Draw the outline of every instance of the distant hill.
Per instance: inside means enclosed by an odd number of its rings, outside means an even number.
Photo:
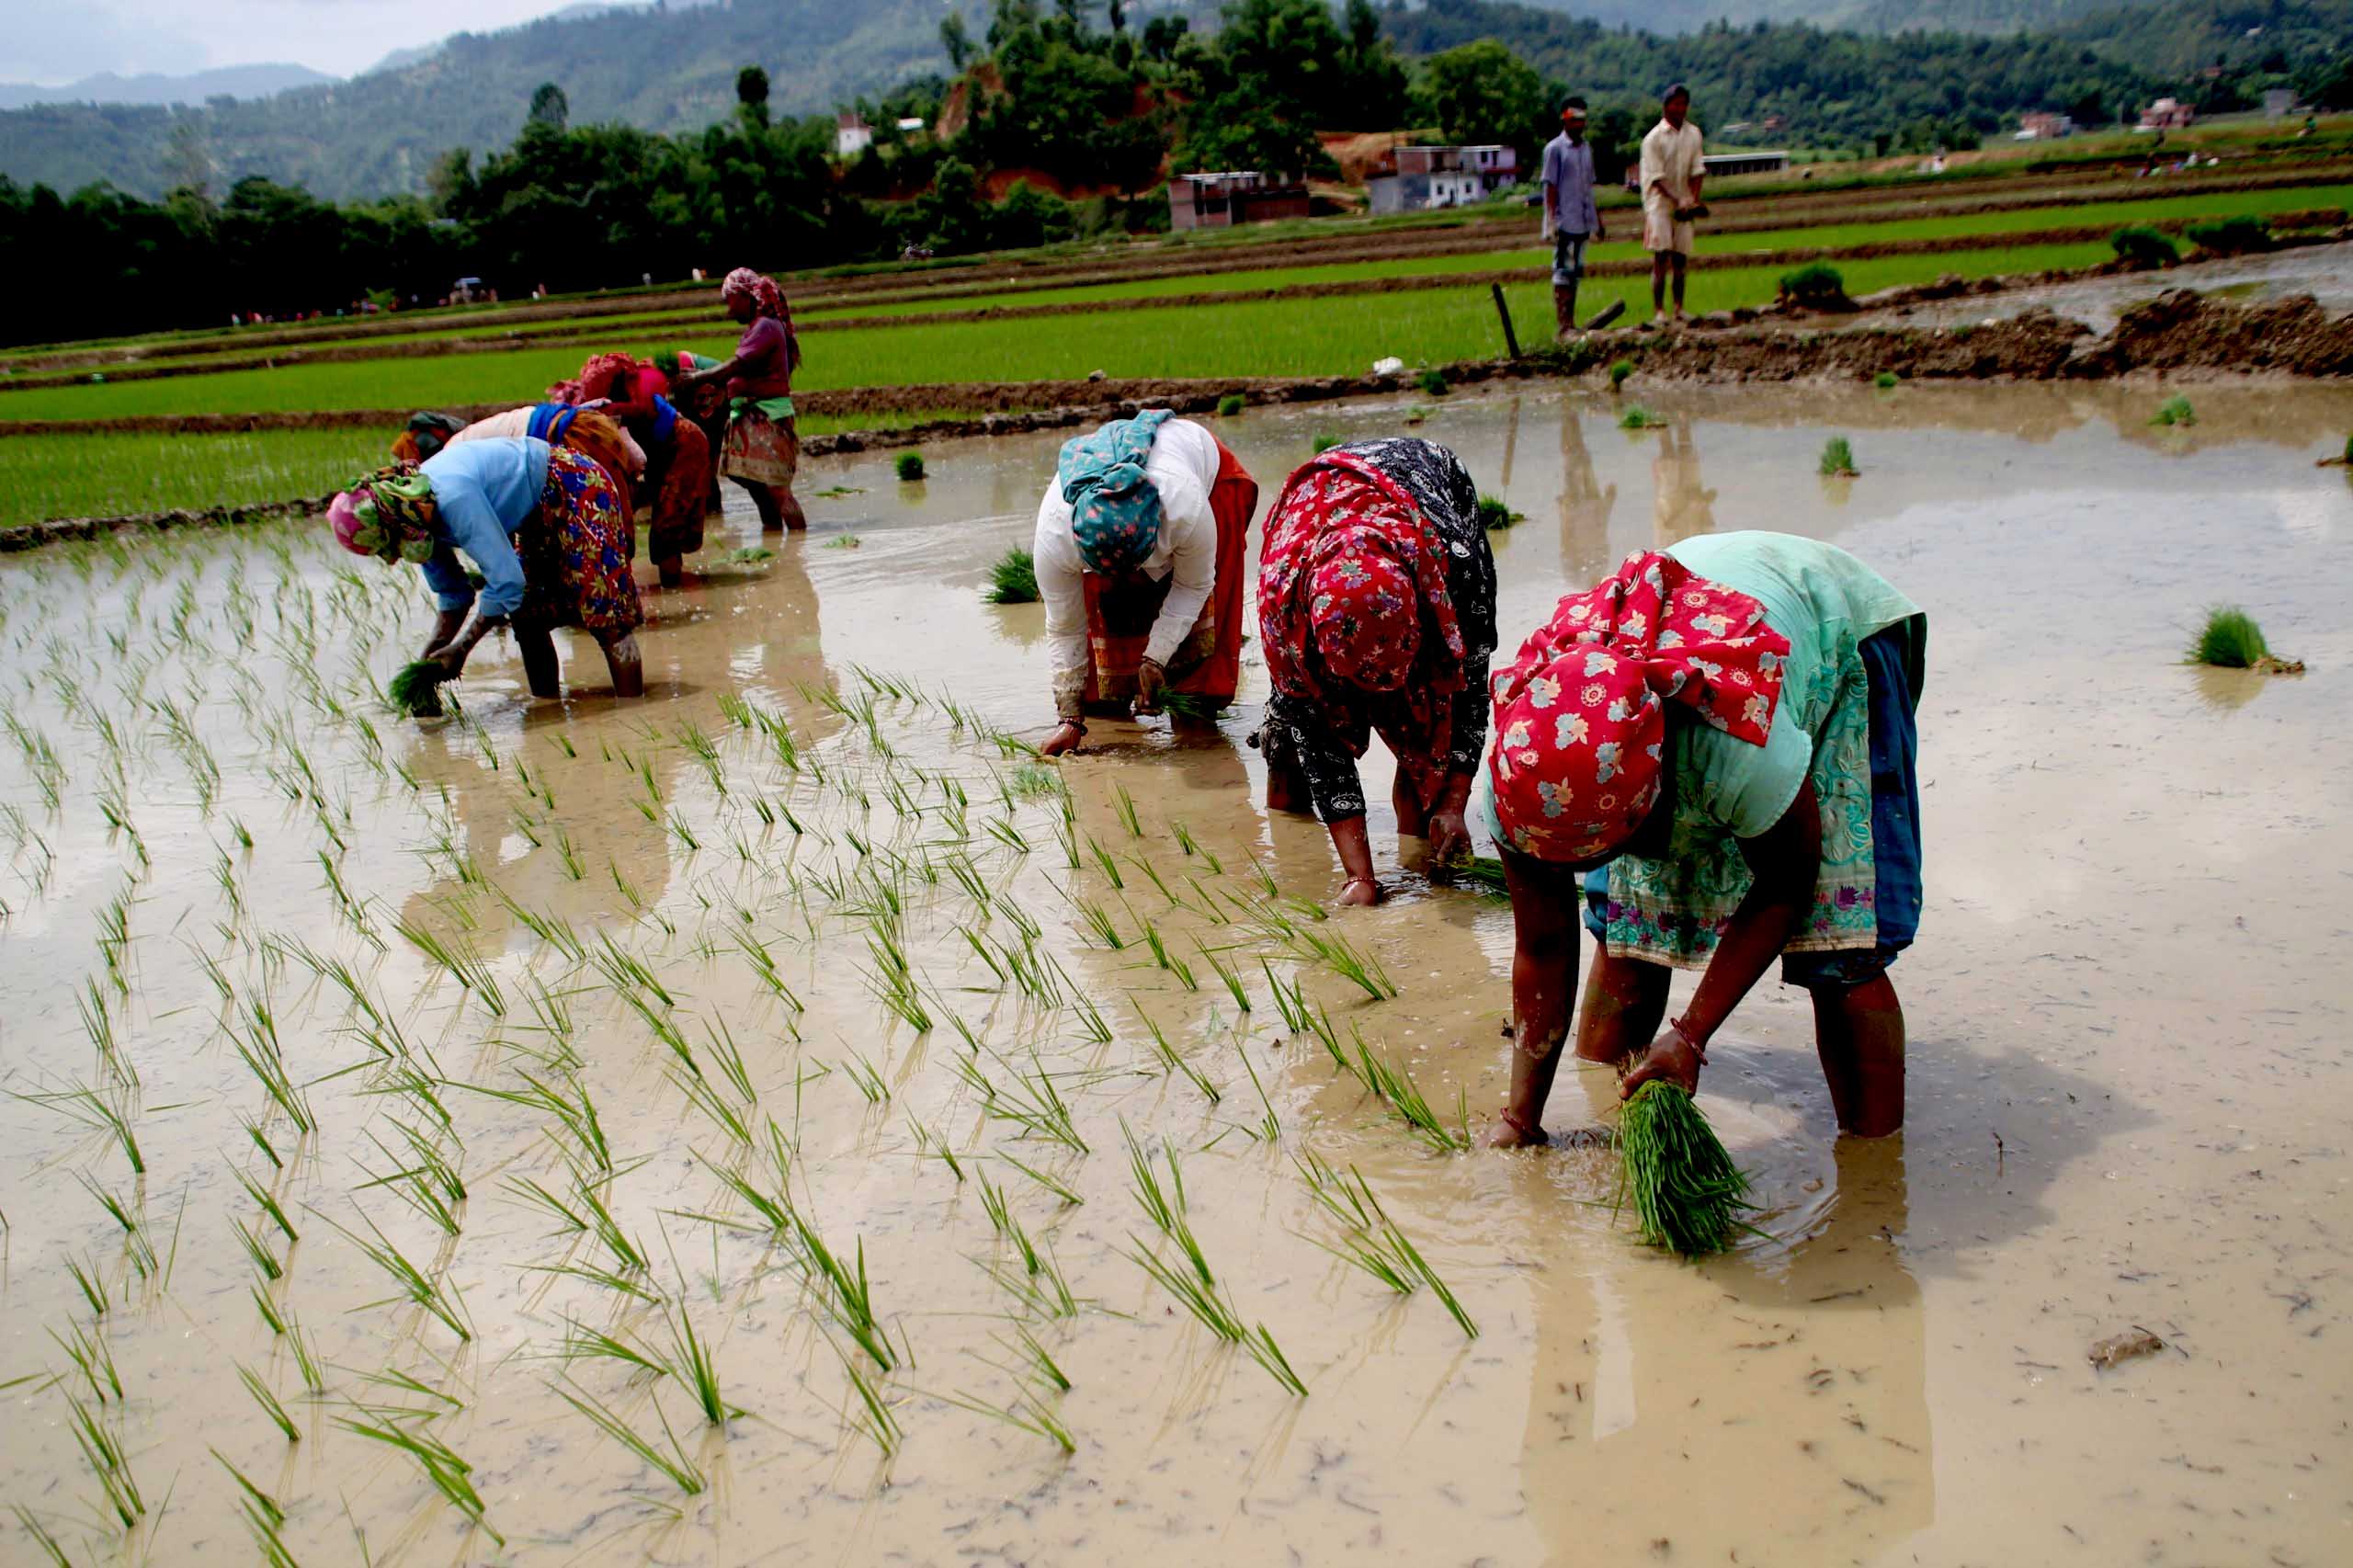
[[[573,124],[616,120],[659,131],[695,130],[733,109],[737,70],[761,64],[771,75],[773,114],[811,114],[947,65],[938,25],[953,4],[978,14],[979,0],[733,0],[727,4],[610,8],[484,34],[458,33],[425,55],[351,79],[210,108],[50,103],[0,113],[0,175],[69,190],[100,178],[151,199],[171,187],[193,154],[206,159],[215,189],[256,174],[335,199],[423,192],[433,163],[449,147],[502,148],[516,135],[535,86],[551,80],[565,91]]]
[[[1740,27],[1758,22],[1787,23],[1872,33],[1929,30],[1968,33],[2009,33],[2023,29],[2046,32],[2104,11],[2142,8],[2127,0],[1522,0],[1530,6],[1613,27],[1624,25],[1660,34],[1692,34],[1715,22]]]
[[[340,78],[297,64],[272,63],[222,67],[185,75],[144,74],[125,77],[107,72],[56,87],[0,82],[0,109],[14,109],[35,104],[200,105],[212,97],[225,95],[238,98],[259,97],[292,88],[335,83]]]

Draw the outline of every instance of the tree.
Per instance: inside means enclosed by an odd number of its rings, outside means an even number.
[[[737,74],[735,90],[740,112],[753,124],[764,127],[768,124],[769,77],[763,67],[754,64],[743,67]]]
[[[960,74],[965,70],[972,56],[974,45],[968,26],[960,11],[950,11],[939,23],[939,36],[953,70]]]
[[[527,124],[544,126],[559,131],[566,129],[568,122],[568,101],[563,89],[553,82],[546,82],[540,85],[532,95],[527,115]]]
[[[1449,142],[1459,144],[1506,143],[1519,149],[1524,161],[1533,151],[1547,119],[1545,87],[1537,74],[1502,43],[1484,39],[1438,54],[1425,62],[1416,94],[1427,113]]]

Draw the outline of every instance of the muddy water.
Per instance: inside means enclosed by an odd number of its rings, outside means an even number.
[[[689,588],[652,595],[648,701],[615,704],[591,651],[565,703],[527,702],[512,656],[486,646],[453,721],[398,724],[367,697],[424,629],[415,587],[290,528],[10,562],[0,640],[18,733],[6,748],[0,1043],[7,1400],[0,1487],[82,1561],[243,1561],[256,1551],[222,1457],[279,1504],[295,1559],[383,1562],[2338,1562],[2347,1551],[2347,703],[2353,488],[2312,462],[2353,426],[2347,393],[2200,391],[2195,428],[2153,431],[2145,391],[1643,392],[1669,427],[1630,435],[1603,401],[1449,399],[1423,424],[1527,517],[1497,540],[1506,642],[1621,551],[1713,528],[1769,527],[1832,538],[1882,567],[1936,622],[1922,739],[1931,897],[1922,944],[1896,968],[1912,1028],[1910,1128],[1876,1146],[1836,1141],[1799,996],[1761,989],[1716,1050],[1704,1101],[1758,1187],[1761,1238],[1697,1267],[1642,1252],[1613,1220],[1607,1153],[1434,1154],[1280,1016],[1271,975],[1453,1112],[1500,1097],[1508,915],[1401,871],[1392,821],[1373,822],[1391,903],[1316,919],[1338,887],[1320,828],[1258,811],[1246,731],[1265,675],[1215,741],[1111,726],[1052,783],[990,737],[1046,723],[1039,608],[980,603],[986,562],[1026,534],[1052,439],[935,448],[927,483],[901,487],[881,459],[811,464],[812,534],[744,563],[749,519],[731,516]],[[1191,1230],[1243,1327],[1264,1325],[1310,1392],[1302,1400],[1183,1313],[1132,1255],[1176,1258],[1138,1202],[1122,1124],[1151,1156],[1178,1155]],[[1322,1249],[1346,1244],[1294,1160],[1358,1170],[1481,1330],[1468,1338],[1427,1288],[1402,1299]],[[2313,672],[2300,681],[2191,672],[2174,661],[2199,608],[2237,599]],[[1323,435],[1395,429],[1395,405],[1254,414],[1222,431],[1269,486]],[[681,1322],[710,1349],[731,1418],[710,1425],[679,1379],[564,1349],[594,1331],[674,1363]],[[501,1546],[357,1425],[429,1437],[463,1459]],[[883,1369],[799,1234],[777,1235],[744,1187],[790,1210],[870,1283]],[[74,1401],[120,1444],[146,1511],[122,1530],[73,1438]],[[1372,1001],[1284,927],[1377,959],[1400,994]],[[688,1494],[593,1426],[567,1392],[639,1433],[704,1488]],[[465,1199],[403,1202],[420,1144],[461,1175]],[[2138,1324],[2170,1348],[2101,1373],[2086,1346]],[[413,1263],[455,1325],[406,1298],[359,1243]],[[1549,1120],[1565,1131],[1608,1103],[1592,1075],[1562,1085]],[[892,944],[904,953],[928,1032],[885,1009]],[[1814,457],[1827,433],[1852,437],[1861,479],[1823,482]],[[126,1116],[147,1171],[83,1122],[99,1104]],[[76,1329],[108,1346],[123,1388],[73,1369]],[[305,1134],[243,1058],[304,1085]],[[257,1291],[312,1352],[320,1392],[255,1303]],[[1051,1415],[1075,1450],[972,1407]],[[271,1388],[301,1437],[290,1444],[239,1380]],[[480,964],[461,986],[404,929]],[[150,1264],[79,1176],[131,1212]],[[299,1242],[267,1220],[239,1174],[280,1205]],[[1041,1261],[993,1227],[991,1189]],[[892,1413],[886,1453],[856,1381]]]

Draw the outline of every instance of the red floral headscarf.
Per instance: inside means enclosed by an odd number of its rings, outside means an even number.
[[[1465,687],[1466,646],[1447,585],[1445,543],[1407,491],[1370,463],[1345,451],[1322,454],[1292,473],[1269,515],[1258,585],[1259,620],[1270,677],[1277,692],[1318,710],[1326,727],[1360,757],[1377,728],[1427,806],[1443,785],[1454,703]]]
[[[601,399],[608,401],[628,401],[629,380],[642,362],[624,352],[607,352],[589,357],[576,379],[555,383],[548,389],[544,402],[575,405]]]
[[[1495,735],[1488,764],[1497,818],[1512,848],[1549,862],[1587,862],[1606,858],[1631,836],[1654,807],[1660,792],[1665,728],[1664,697],[1688,704],[1705,723],[1744,741],[1763,746],[1779,695],[1790,642],[1768,624],[1756,599],[1693,574],[1677,561],[1658,552],[1635,551],[1602,584],[1561,600],[1552,619],[1527,640],[1513,665],[1493,677]]]

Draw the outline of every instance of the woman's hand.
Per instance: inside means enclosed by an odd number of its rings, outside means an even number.
[[[1161,695],[1166,687],[1167,679],[1165,668],[1156,661],[1147,658],[1141,662],[1137,674],[1137,695],[1133,710],[1139,714],[1155,714],[1160,711]]]
[[[445,679],[454,679],[461,673],[470,649],[456,643],[449,643],[426,653],[426,661],[437,665],[445,672]]]
[[[1074,722],[1065,721],[1061,723],[1039,748],[1041,756],[1052,757],[1076,751],[1080,748],[1086,733],[1084,727]]]
[[[1427,824],[1429,858],[1433,867],[1441,868],[1451,864],[1460,857],[1467,857],[1472,848],[1463,810],[1458,808],[1443,807],[1431,814]]]
[[[1655,1039],[1644,1055],[1621,1081],[1620,1098],[1630,1098],[1645,1082],[1661,1081],[1676,1085],[1690,1094],[1696,1095],[1700,1069],[1704,1060],[1698,1048],[1684,1036],[1680,1028],[1671,1025]]]
[[[1345,906],[1363,907],[1376,904],[1382,895],[1379,882],[1370,875],[1349,878],[1336,902]]]

